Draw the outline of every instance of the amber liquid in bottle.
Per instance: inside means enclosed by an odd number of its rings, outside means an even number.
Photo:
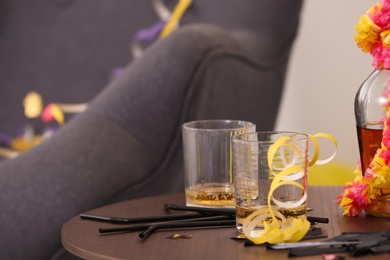
[[[365,128],[357,127],[357,131],[361,163],[363,175],[365,173],[364,172],[368,167],[373,159],[378,149],[380,149],[381,145],[382,137],[383,130],[379,129],[369,129]]]

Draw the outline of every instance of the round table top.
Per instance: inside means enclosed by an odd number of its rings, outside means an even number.
[[[264,246],[244,246],[243,242],[231,239],[238,235],[236,228],[232,227],[178,230],[168,230],[155,232],[143,240],[137,235],[141,232],[106,234],[99,233],[99,228],[118,227],[118,224],[107,223],[85,219],[75,216],[63,225],[61,236],[63,246],[73,254],[86,259],[279,259],[287,259],[287,250],[274,250],[268,249]],[[390,223],[389,219],[365,216],[355,218],[343,217],[340,208],[334,204],[335,197],[340,195],[341,187],[310,187],[309,192],[309,207],[315,208],[310,214],[314,216],[329,218],[330,224],[318,224],[329,238],[338,235],[343,231],[347,232],[356,231],[368,231],[389,229]],[[163,215],[167,214],[163,205],[167,203],[185,205],[184,194],[171,194],[126,201],[87,211],[91,214],[128,218]],[[191,235],[191,239],[167,239],[174,234]],[[366,259],[388,259],[388,254],[362,257]],[[311,259],[323,259],[321,255],[309,257]],[[179,212],[174,214],[183,214]],[[347,254],[340,254],[346,256]],[[307,259],[307,257],[300,258]]]

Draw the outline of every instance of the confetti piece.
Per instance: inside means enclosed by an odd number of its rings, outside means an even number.
[[[236,235],[238,236],[231,237],[232,240],[244,241],[248,240],[245,235],[240,233],[241,234]]]
[[[344,260],[345,258],[346,257],[330,254],[322,254],[323,259],[326,260]]]
[[[192,237],[192,235],[187,235],[177,234],[173,234],[175,235],[168,236],[167,239],[191,239]]]

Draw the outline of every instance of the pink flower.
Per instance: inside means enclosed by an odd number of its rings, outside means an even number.
[[[377,43],[373,44],[370,52],[374,60],[373,62],[373,66],[378,69],[383,68],[390,68],[390,49],[382,45],[382,42]]]
[[[390,138],[388,137],[383,136],[382,139],[382,144],[387,147],[389,147]]]
[[[387,151],[383,151],[382,155],[384,159],[386,165],[389,165],[390,161],[390,151],[386,150]]]
[[[387,0],[382,0],[381,2],[381,6],[376,5],[369,11],[371,12],[369,15],[370,17],[376,25],[382,28],[387,28],[389,24],[390,20],[390,7],[389,9],[390,2]]]
[[[363,182],[360,176],[355,178],[352,182],[346,183],[343,189],[343,195],[336,198],[337,204],[341,206],[344,210],[343,215],[354,216],[361,214],[363,210],[369,207],[369,198],[367,189],[369,186],[368,184]]]

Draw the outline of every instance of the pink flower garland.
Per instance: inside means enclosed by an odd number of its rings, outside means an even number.
[[[390,68],[390,0],[382,0],[380,4],[377,4],[370,8],[367,14],[361,16],[359,21],[355,28],[358,33],[355,37],[355,40],[358,46],[365,52],[370,52],[374,60],[373,62],[373,66],[378,69],[383,68]]]
[[[376,203],[380,195],[380,189],[384,187],[390,187],[390,115],[390,81],[384,95],[388,100],[386,108],[387,113],[384,119],[384,129],[382,135],[381,148],[377,150],[374,158],[367,169],[363,172],[359,164],[355,172],[359,174],[352,182],[345,183],[343,190],[343,195],[337,197],[336,201],[344,210],[344,215],[352,216],[356,216],[360,214],[365,210],[370,210]],[[355,28],[358,33],[355,37],[356,44],[365,52],[369,52],[372,56],[374,60],[372,65],[377,69],[390,69],[390,0],[382,0],[380,4],[374,5],[365,15],[361,16],[359,21]]]

